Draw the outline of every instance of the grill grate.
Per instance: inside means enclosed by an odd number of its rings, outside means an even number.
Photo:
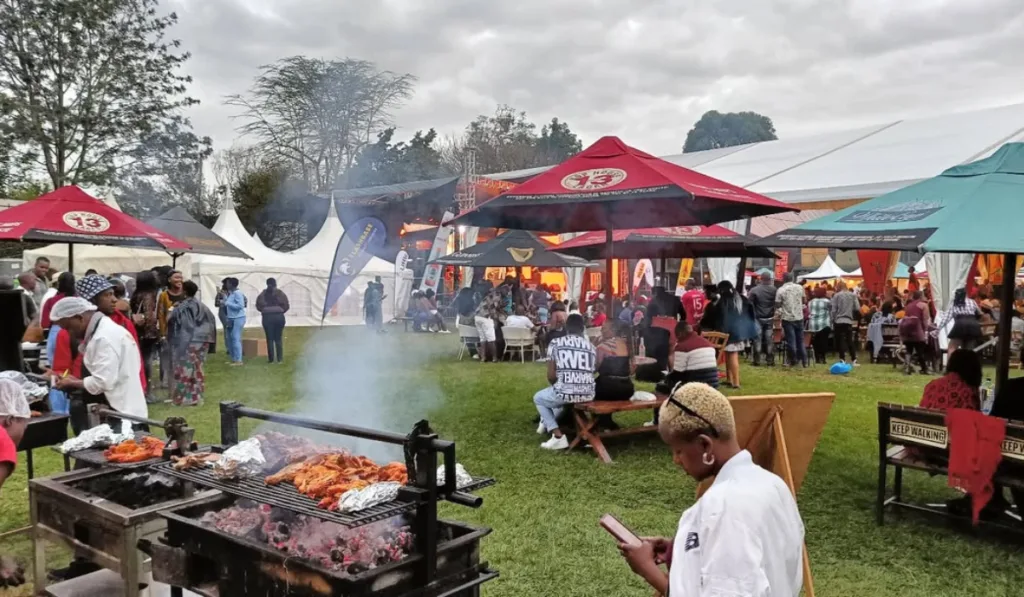
[[[258,502],[280,507],[317,518],[337,523],[349,527],[357,527],[413,511],[417,507],[413,503],[394,501],[382,504],[354,513],[344,513],[331,511],[318,507],[317,501],[302,494],[291,483],[285,483],[275,486],[266,485],[262,476],[245,478],[238,480],[226,480],[218,478],[210,468],[185,470],[175,470],[172,463],[164,462],[153,466],[153,469],[207,487],[217,489],[226,493]]]

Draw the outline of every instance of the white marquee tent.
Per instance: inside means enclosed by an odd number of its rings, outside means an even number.
[[[827,280],[847,277],[850,275],[840,268],[829,255],[822,263],[817,270],[809,274],[799,276],[799,280]]]

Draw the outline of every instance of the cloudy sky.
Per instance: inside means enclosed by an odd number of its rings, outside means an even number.
[[[629,143],[656,154],[678,153],[688,130],[705,110],[753,110],[772,117],[780,136],[794,136],[947,112],[1024,102],[1024,80],[1019,76],[1024,48],[1024,2],[1017,0],[521,0],[513,2],[469,0],[167,0],[180,19],[176,34],[194,56],[187,66],[202,105],[191,114],[198,133],[211,135],[219,149],[229,146],[236,138],[230,110],[222,104],[225,95],[246,90],[259,66],[289,55],[356,58],[374,61],[381,68],[418,76],[415,97],[394,116],[404,139],[417,129],[433,127],[443,134],[460,132],[477,114],[492,113],[497,103],[509,103],[539,123],[556,116],[569,123],[586,144],[605,134],[619,134]]]

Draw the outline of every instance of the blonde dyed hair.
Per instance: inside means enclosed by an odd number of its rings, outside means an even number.
[[[727,398],[717,390],[704,383],[689,383],[680,387],[672,394],[672,398],[707,420],[705,421],[687,413],[671,402],[666,400],[660,407],[659,430],[663,437],[686,441],[690,441],[703,433],[708,433],[709,423],[713,426],[720,439],[729,439],[735,435],[735,421],[731,406]]]

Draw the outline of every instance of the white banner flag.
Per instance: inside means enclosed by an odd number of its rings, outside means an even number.
[[[447,222],[454,218],[454,214],[446,210],[442,218],[441,224],[438,228],[428,259],[428,263],[425,269],[419,290],[424,291],[431,288],[436,294],[438,291],[438,286],[440,282],[443,266],[439,264],[430,262],[441,256],[446,249],[449,235],[454,231],[451,227],[446,226]]]

